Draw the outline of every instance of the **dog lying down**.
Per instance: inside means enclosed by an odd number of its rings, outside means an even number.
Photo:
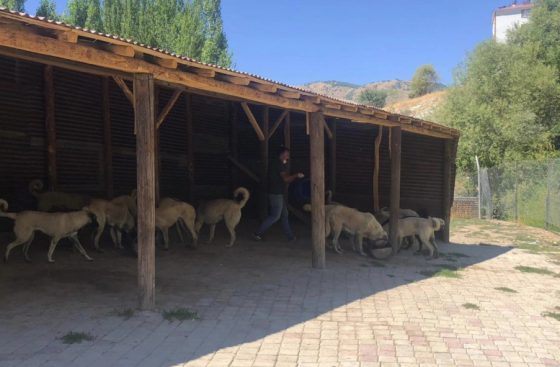
[[[234,192],[234,197],[243,196],[242,200],[238,202],[230,199],[218,199],[207,202],[200,205],[197,212],[196,227],[196,232],[198,233],[204,223],[210,224],[210,236],[207,243],[211,243],[214,237],[216,224],[222,220],[224,220],[230,234],[230,243],[225,247],[229,247],[233,246],[236,236],[235,228],[240,221],[242,214],[241,210],[246,204],[250,197],[249,191],[243,187],[239,187]]]
[[[398,235],[397,242],[399,251],[400,249],[404,238],[411,236],[418,236],[420,240],[420,246],[424,244],[430,249],[430,253],[428,260],[439,257],[439,250],[435,240],[434,232],[438,231],[446,225],[443,220],[439,218],[430,218],[426,219],[422,218],[413,218],[407,218],[399,219],[398,226]],[[385,224],[384,229],[385,231],[389,231],[389,224]]]
[[[89,261],[94,261],[87,254],[80,243],[77,235],[79,230],[87,226],[97,228],[98,224],[95,214],[85,210],[66,213],[47,213],[32,211],[26,211],[19,213],[7,213],[8,207],[8,203],[4,200],[0,198],[0,216],[10,218],[15,220],[14,227],[14,232],[17,239],[8,245],[3,261],[7,261],[11,250],[15,247],[20,245],[24,245],[23,250],[25,258],[29,263],[28,251],[34,236],[35,231],[40,231],[51,237],[51,242],[47,257],[49,263],[53,263],[52,255],[60,239],[68,237],[73,243],[80,253]]]
[[[334,250],[338,253],[344,253],[338,242],[339,237],[341,232],[344,231],[357,238],[357,245],[352,241],[353,249],[364,256],[367,256],[363,250],[363,239],[364,237],[377,243],[382,242],[387,242],[388,238],[387,234],[371,213],[362,213],[355,209],[350,208],[338,205],[325,205],[325,238],[332,234],[333,238],[333,244]],[[311,211],[312,206],[308,204],[304,206],[304,210]]]

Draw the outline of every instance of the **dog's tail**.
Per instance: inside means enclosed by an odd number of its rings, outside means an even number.
[[[303,210],[309,212],[313,211],[312,210],[312,208],[311,204],[306,204],[303,206]]]
[[[250,197],[250,193],[249,192],[246,188],[242,187],[238,187],[234,192],[234,197],[236,197],[240,195],[240,193],[243,197],[243,198],[238,204],[240,208],[243,208],[246,204]]]
[[[327,197],[326,204],[329,205],[331,204],[332,196],[332,192],[331,190],[327,190],[326,193]]]
[[[437,218],[428,217],[428,218],[431,222],[432,226],[434,229],[434,231],[439,231],[441,227],[441,223],[439,219]]]
[[[38,179],[31,181],[28,186],[28,189],[31,194],[35,197],[38,198],[40,194],[40,192],[44,189],[44,185],[42,181]]]
[[[0,199],[0,217],[7,217],[12,219],[16,219],[17,215],[18,214],[12,213],[7,213],[8,207],[8,203],[6,200],[2,199]]]

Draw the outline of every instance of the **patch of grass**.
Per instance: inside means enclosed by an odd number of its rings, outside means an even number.
[[[387,266],[386,264],[375,261],[372,261],[371,264],[371,266],[381,268],[386,268]]]
[[[190,320],[197,320],[199,319],[197,311],[192,311],[187,308],[177,307],[170,310],[166,310],[162,312],[162,316],[167,320],[171,322],[175,320],[181,321]]]
[[[469,309],[476,310],[480,310],[480,307],[478,305],[471,303],[466,303],[462,305],[464,308]]]
[[[531,273],[549,275],[556,275],[555,273],[547,269],[530,267],[526,266],[516,266],[515,269],[522,272],[527,273]]]
[[[442,270],[431,270],[421,271],[420,274],[425,276],[428,277],[437,277],[456,278],[462,278],[460,274],[454,271],[448,270],[449,269],[444,269]],[[457,268],[457,270],[461,270],[461,268]]]
[[[519,293],[515,290],[507,287],[497,287],[493,289],[497,290],[510,293]]]
[[[452,252],[447,255],[450,256],[460,258],[469,258],[471,257],[467,255],[462,253],[454,252]]]
[[[434,266],[440,267],[451,271],[457,271],[461,269],[461,268],[458,267],[453,265],[443,264],[439,264]]]
[[[95,340],[95,336],[89,333],[81,332],[70,332],[60,338],[63,342],[65,344],[79,344],[83,341],[91,341]]]
[[[387,277],[393,278],[396,276],[392,275],[387,275]]]
[[[134,316],[135,315],[135,311],[133,309],[129,308],[121,310],[116,310],[115,313],[115,315],[124,319],[124,320],[128,320]]]
[[[558,321],[560,321],[560,313],[550,312],[543,312],[541,315],[544,317],[548,317],[556,319]],[[558,310],[558,307],[557,308]]]

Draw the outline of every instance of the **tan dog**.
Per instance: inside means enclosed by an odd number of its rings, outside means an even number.
[[[41,192],[45,186],[41,180],[34,180],[29,184],[28,189],[33,196],[37,198],[37,210],[41,212],[47,212],[53,210],[57,210],[78,211],[91,202],[92,198],[86,195],[49,191]]]
[[[236,239],[236,234],[235,229],[239,222],[242,215],[241,210],[246,204],[249,199],[250,195],[248,190],[242,187],[238,187],[234,193],[234,197],[243,196],[242,200],[238,202],[228,199],[219,199],[206,202],[199,206],[196,221],[196,230],[199,234],[200,229],[204,223],[210,224],[210,236],[207,243],[211,243],[214,237],[215,229],[216,224],[222,220],[224,220],[230,234],[230,243],[225,247],[231,247]]]
[[[119,204],[124,204],[128,209],[134,220],[134,223],[136,223],[138,214],[137,210],[136,195],[136,189],[134,189],[130,195],[123,195],[115,198],[111,200],[112,203]],[[118,238],[118,243],[122,246],[121,237],[122,239],[122,232],[119,232],[116,227],[111,227],[111,236],[113,239]]]
[[[47,213],[32,211],[25,211],[17,214],[13,213],[7,213],[8,207],[8,203],[4,200],[0,198],[0,216],[15,219],[14,230],[17,239],[7,246],[4,261],[8,260],[10,252],[13,248],[20,245],[24,245],[23,251],[26,260],[30,262],[28,255],[28,250],[33,239],[35,231],[40,231],[51,237],[51,242],[48,254],[48,263],[54,263],[52,256],[59,240],[67,237],[71,239],[75,246],[88,261],[94,260],[89,257],[78,240],[77,234],[79,230],[90,224],[94,227],[98,227],[95,214],[85,210],[66,213]]]
[[[387,241],[387,234],[371,213],[362,213],[355,209],[337,205],[325,205],[325,222],[326,232],[325,236],[333,235],[333,247],[337,253],[343,253],[338,241],[341,232],[344,231],[357,238],[357,246],[352,240],[352,245],[355,251],[364,256],[367,256],[363,250],[362,246],[364,237],[376,242],[381,241]],[[311,211],[311,205],[304,205],[304,210]]]
[[[99,240],[103,232],[106,224],[115,229],[117,232],[111,231],[111,235],[113,240],[113,244],[119,249],[123,249],[121,241],[122,231],[129,231],[135,226],[135,221],[127,206],[122,203],[116,203],[101,199],[94,199],[90,205],[84,207],[84,210],[88,210],[92,212],[96,215],[99,226],[93,242],[94,248],[99,252],[103,252],[99,246]]]
[[[168,250],[169,244],[169,228],[178,222],[182,225],[185,225],[192,235],[194,243],[192,244],[196,247],[198,238],[195,229],[195,223],[196,213],[194,208],[189,204],[185,202],[175,201],[175,203],[170,202],[166,205],[156,208],[155,213],[155,224],[156,228],[162,231],[164,238],[165,246],[165,250]]]
[[[429,260],[433,259],[435,253],[435,258],[439,258],[439,250],[435,241],[435,237],[434,232],[439,231],[444,225],[444,221],[439,218],[430,218],[426,219],[422,218],[413,218],[407,218],[399,219],[398,227],[398,236],[397,240],[398,248],[400,249],[403,239],[410,236],[418,236],[421,244],[425,244],[430,250]],[[384,226],[385,231],[389,231],[389,223]]]
[[[162,208],[169,207],[181,202],[179,199],[171,198],[167,197],[160,200],[160,202],[159,207]],[[177,221],[175,225],[176,229],[182,243],[184,241],[181,229],[181,225],[179,221]]]

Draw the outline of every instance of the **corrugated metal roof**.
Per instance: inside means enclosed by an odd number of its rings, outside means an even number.
[[[85,28],[73,26],[69,24],[26,13],[9,10],[8,8],[0,7],[0,12],[7,13],[14,15],[20,18],[25,18],[41,22],[63,28],[79,31],[106,38],[107,42],[116,41],[123,42],[171,57],[194,64],[207,67],[213,69],[218,72],[226,72],[242,76],[249,77],[301,92],[320,97],[322,100],[329,100],[336,103],[366,108],[391,116],[395,116],[427,123],[446,128],[458,133],[458,130],[442,125],[412,117],[389,112],[375,107],[357,103],[314,92],[304,88],[293,86],[280,82],[253,74],[222,67],[217,65],[201,62],[191,58],[182,56],[162,49],[139,43],[133,40],[120,37],[116,35],[107,34]],[[86,37],[88,35],[80,35]]]

